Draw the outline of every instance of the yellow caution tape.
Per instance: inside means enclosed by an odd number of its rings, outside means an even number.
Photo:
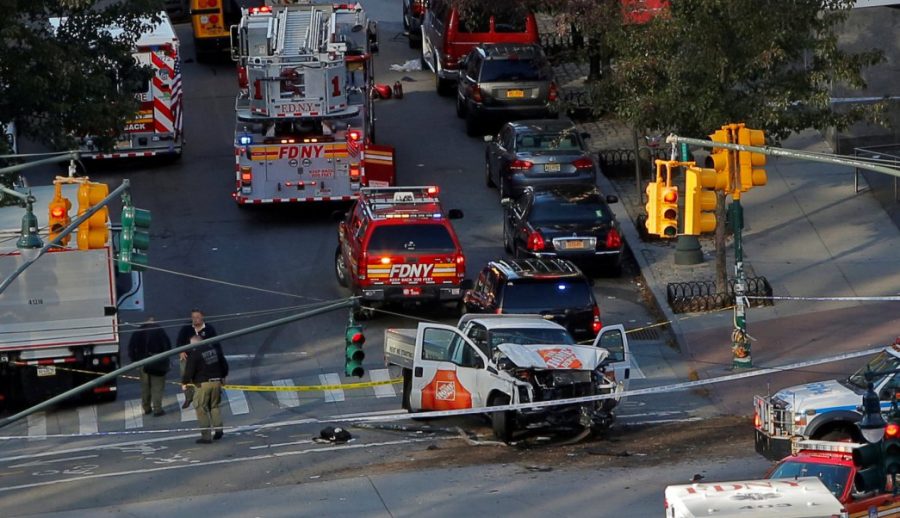
[[[402,377],[383,381],[372,381],[342,384],[322,385],[288,386],[272,386],[266,385],[262,386],[248,385],[224,385],[223,388],[230,390],[238,390],[254,392],[276,392],[280,391],[291,392],[318,391],[358,389],[385,385],[398,384],[403,382]]]

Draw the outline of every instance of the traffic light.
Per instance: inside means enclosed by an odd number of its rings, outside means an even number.
[[[365,341],[365,338],[362,327],[351,322],[347,327],[346,333],[345,350],[345,376],[363,377],[365,371],[362,365],[365,355],[362,347]]]
[[[886,476],[883,463],[882,446],[882,441],[874,443],[869,443],[854,448],[852,455],[854,464],[858,470],[853,481],[858,492],[867,492],[872,491],[883,492],[886,484]]]
[[[677,186],[671,185],[665,185],[660,189],[659,210],[659,228],[661,237],[672,238],[676,237],[678,232],[678,190]]]
[[[652,235],[660,235],[659,218],[660,183],[655,181],[653,182],[649,182],[646,189],[646,193],[648,197],[648,201],[645,206],[647,213],[647,218],[645,224],[648,233]]]
[[[718,187],[720,178],[715,170],[695,167],[688,167],[685,171],[685,198],[684,235],[697,235],[714,231],[717,223],[715,213],[717,202],[716,190]]]
[[[732,188],[731,181],[734,168],[733,159],[733,151],[725,148],[713,148],[710,157],[713,163],[713,168],[716,172],[717,178],[717,185],[726,192],[730,192]],[[718,143],[734,143],[734,139],[732,131],[727,125],[710,136],[711,140]]]
[[[109,215],[108,207],[103,206],[86,221],[79,226],[77,234],[78,249],[90,249],[103,248],[107,244],[109,233],[108,225]],[[106,184],[94,182],[84,182],[79,187],[77,196],[79,205],[78,212],[79,216],[83,214],[102,201],[109,194],[109,189]]]
[[[143,271],[148,263],[146,252],[149,248],[150,242],[149,228],[152,220],[150,211],[136,208],[127,202],[122,210],[121,217],[122,230],[120,236],[118,258],[119,272],[127,273],[133,270]]]
[[[883,447],[884,470],[886,475],[896,476],[900,471],[900,420],[892,417],[888,422],[885,428],[884,438],[882,443]]]
[[[71,207],[71,201],[62,195],[60,182],[55,184],[55,194],[48,207],[49,213],[49,240],[53,241],[64,229],[70,225],[71,221],[69,214]],[[66,246],[70,240],[70,236],[63,237],[58,244],[60,246]]]
[[[762,153],[755,153],[747,151],[738,151],[740,189],[743,193],[755,186],[762,186],[767,184],[767,174],[763,167],[766,163],[766,155]],[[760,147],[765,144],[765,135],[764,131],[745,128],[741,127],[738,131],[738,144],[746,146]]]

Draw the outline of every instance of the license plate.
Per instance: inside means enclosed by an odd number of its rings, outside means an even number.
[[[570,240],[562,242],[563,248],[567,250],[584,249],[586,248],[586,244],[584,240]]]
[[[557,163],[549,163],[544,165],[544,171],[547,172],[559,172],[561,169],[561,165]]]
[[[127,140],[120,140],[115,143],[115,149],[126,149],[131,148],[132,144],[130,139],[125,139]]]
[[[507,97],[510,98],[523,98],[524,96],[524,90],[518,89],[514,89],[516,90],[507,90]]]
[[[56,374],[56,370],[55,366],[38,366],[37,369],[37,376],[40,377],[48,376],[52,376]]]
[[[420,296],[423,290],[419,287],[413,287],[411,288],[404,288],[402,293],[406,296]]]

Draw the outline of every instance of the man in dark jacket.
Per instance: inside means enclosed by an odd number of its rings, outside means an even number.
[[[214,440],[219,440],[223,435],[223,425],[220,408],[222,388],[229,371],[228,363],[218,344],[207,343],[194,349],[189,352],[182,381],[182,388],[186,390],[189,384],[194,386],[194,397],[193,401],[196,411],[198,423],[201,429],[201,438],[195,441],[200,444],[209,444]],[[198,335],[190,338],[191,343],[198,342],[202,340]],[[210,438],[212,428],[216,430]]]
[[[165,414],[162,404],[165,382],[165,377],[169,369],[169,358],[167,357],[143,366],[140,371],[142,407],[145,415],[153,412],[153,416],[161,416]],[[152,315],[132,334],[128,346],[128,351],[131,361],[135,362],[166,351],[171,350],[171,343],[165,331],[156,323]]]
[[[200,309],[195,308],[191,310],[191,323],[183,326],[179,331],[176,342],[176,346],[180,347],[188,344],[193,336],[197,336],[203,339],[211,338],[217,336],[215,328],[210,324],[205,323],[204,319],[204,315]],[[185,391],[185,400],[182,406],[183,409],[188,408],[193,400],[194,389],[191,385]],[[188,354],[182,351],[179,358],[181,375],[183,376]],[[217,341],[215,345],[218,350],[221,354],[220,346]]]

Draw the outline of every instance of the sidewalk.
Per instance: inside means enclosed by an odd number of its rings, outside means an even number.
[[[768,185],[753,189],[742,197],[745,218],[744,239],[744,268],[748,276],[764,276],[772,286],[774,296],[814,297],[891,296],[900,294],[900,270],[892,253],[900,248],[900,231],[870,189],[855,193],[851,168],[783,158],[767,157]],[[897,302],[804,300],[800,301],[776,301],[774,306],[747,309],[747,329],[752,339],[753,367],[777,366],[792,361],[827,356],[889,342],[900,333]],[[731,336],[733,310],[674,315],[666,302],[667,283],[715,279],[714,244],[711,237],[701,238],[705,262],[697,266],[674,265],[675,240],[649,243],[640,240],[634,221],[644,210],[641,194],[635,190],[634,177],[609,179],[603,175],[598,182],[604,191],[618,195],[621,203],[613,205],[627,242],[658,305],[667,320],[684,357],[702,379],[728,374],[731,367]],[[812,372],[793,372],[711,387],[721,413],[751,414],[753,395],[808,381],[832,378],[847,374],[859,366],[858,362],[825,365]],[[588,142],[592,150],[633,148],[631,130],[619,121],[604,120],[579,125],[593,136]],[[807,131],[783,141],[783,148],[831,153],[830,149],[817,132]],[[579,86],[587,67],[567,64],[555,68],[563,89]],[[728,276],[733,278],[734,244],[728,239]]]

